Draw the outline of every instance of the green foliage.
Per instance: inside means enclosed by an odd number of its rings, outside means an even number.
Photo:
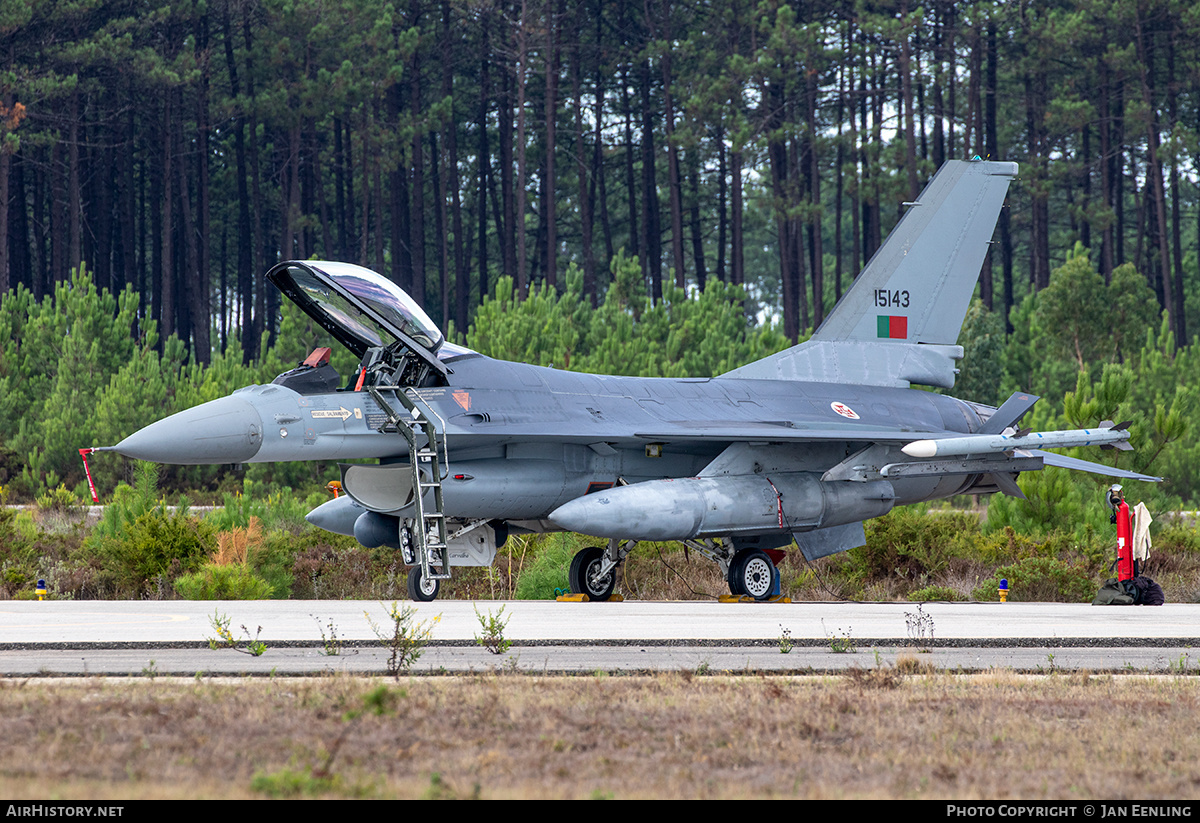
[[[568,587],[568,570],[574,554],[583,547],[582,538],[571,539],[564,533],[559,533],[540,543],[539,550],[531,562],[524,567],[518,580],[514,598],[520,600],[552,600],[556,598],[555,589],[564,590]]]
[[[407,672],[422,655],[431,638],[433,629],[440,621],[440,615],[429,621],[419,621],[415,619],[416,609],[410,606],[399,606],[396,601],[389,606],[384,607],[390,622],[390,627],[381,627],[372,619],[369,612],[363,612],[368,623],[382,645],[388,653],[387,668],[388,673],[396,677]]]
[[[110,504],[105,507],[103,515],[93,532],[92,538],[98,539],[119,539],[138,517],[153,512],[165,514],[167,508],[165,502],[158,497],[158,465],[138,460],[135,464],[135,475],[134,486],[122,485],[118,487]]]
[[[37,497],[36,504],[41,512],[53,511],[61,512],[78,510],[82,505],[82,501],[67,489],[61,483],[57,488],[49,490],[45,493]]]
[[[1022,534],[1044,535],[1056,529],[1072,529],[1096,522],[1095,517],[1105,516],[1102,499],[1098,497],[1085,507],[1081,488],[1068,470],[1049,468],[1042,471],[1025,473],[1018,480],[1026,499],[995,494],[989,503],[987,525],[988,532],[1006,528]]]
[[[1090,602],[1095,595],[1098,585],[1095,574],[1077,562],[1073,563],[1056,557],[1029,557],[997,569],[993,577],[982,582],[972,593],[972,599],[999,601],[998,587],[1000,579],[1007,579],[1009,583],[1008,599],[1012,601],[1039,602]]]
[[[504,617],[505,606],[501,606],[495,613],[490,611],[486,614],[481,614],[476,607],[475,613],[481,629],[482,633],[474,636],[476,644],[487,649],[490,653],[499,655],[508,651],[512,644],[504,635],[509,618]]]
[[[221,565],[213,563],[205,563],[197,572],[179,576],[174,583],[176,592],[185,600],[252,600],[269,599],[273,593],[273,587],[257,575],[246,565],[234,563]]]
[[[85,545],[100,562],[106,579],[114,588],[130,597],[161,596],[172,588],[171,581],[180,575],[198,570],[215,547],[215,536],[210,526],[190,516],[185,500],[171,511],[161,499],[156,500],[156,467],[152,464],[141,463],[135,487],[121,486]]]
[[[237,640],[230,629],[231,618],[216,609],[210,618],[210,625],[216,636],[207,640],[209,647],[214,650],[226,648],[245,653],[254,656],[261,656],[267,649],[266,645],[258,639],[262,629],[261,625],[257,630],[253,639],[249,637],[248,629],[244,625],[240,627],[245,638],[244,642]]]
[[[318,797],[339,790],[340,782],[336,775],[315,775],[311,769],[297,769],[285,768],[271,772],[257,771],[251,780],[251,789],[274,799],[293,799],[303,797]]]
[[[255,574],[271,588],[271,597],[275,599],[289,599],[292,595],[294,579],[292,569],[296,554],[304,544],[298,536],[286,531],[275,530],[267,533],[259,544],[249,549],[248,564]],[[311,528],[306,539],[314,539],[316,530]]]
[[[848,578],[859,583],[893,575],[916,581],[923,581],[943,571],[952,559],[968,552],[972,537],[979,533],[979,519],[967,513],[948,513],[928,516],[918,506],[896,508],[886,516],[869,521],[866,525],[867,544],[849,551]]]
[[[930,585],[915,590],[907,595],[907,600],[914,602],[937,601],[947,601],[952,602],[966,600],[964,596],[948,586],[942,585]]]
[[[581,297],[580,272],[572,266],[566,273],[567,289],[560,295],[544,287],[533,290],[525,301],[518,300],[511,280],[502,278],[477,313],[467,337],[467,346],[492,357],[594,373],[676,377],[717,375],[785,348],[789,342],[774,325],[754,326],[746,319],[743,290],[713,279],[702,293],[692,294],[665,284],[662,300],[654,303],[641,294],[642,273],[637,258],[627,258],[622,251],[612,261],[613,284],[595,311]]]
[[[327,492],[301,499],[289,488],[272,488],[270,484],[246,476],[241,492],[224,492],[222,496],[223,505],[209,513],[205,519],[216,529],[220,531],[236,528],[248,528],[251,517],[257,517],[265,530],[281,529],[296,533],[306,528],[305,516],[308,512],[328,499]]]
[[[177,510],[173,513],[153,512],[139,516],[125,529],[123,539],[95,541],[95,549],[105,571],[119,591],[128,592],[130,597],[160,596],[170,588],[170,581],[181,574],[198,569],[216,545],[211,530],[185,512]]]
[[[958,341],[965,351],[952,394],[962,399],[998,406],[1005,398],[1001,396],[1006,359],[1005,354],[1005,325],[1002,315],[988,311],[980,300],[974,300],[967,313]]]
[[[314,621],[316,619],[321,637],[323,652],[326,656],[337,656],[341,654],[343,644],[342,640],[338,637],[338,631],[335,623],[330,619],[327,624],[323,625],[320,619],[314,616]]]
[[[56,486],[61,480],[73,485],[83,478],[78,448],[93,445],[96,434],[93,411],[101,391],[135,351],[135,338],[130,334],[137,322],[138,296],[129,288],[118,297],[97,289],[86,269],[78,268],[39,304],[20,288],[0,303],[0,440],[26,459],[22,480],[29,492]]]
[[[1109,308],[1104,281],[1091,265],[1086,251],[1078,245],[1065,264],[1052,272],[1049,285],[1037,295],[1036,321],[1042,330],[1050,352],[1064,358],[1074,359],[1080,368],[1091,362],[1106,360],[1115,354],[1112,330],[1109,325]]]
[[[836,653],[840,654],[849,653],[855,653],[857,650],[852,635],[852,628],[847,628],[844,630],[838,629],[835,633],[826,635],[829,641],[829,646],[831,653]]]

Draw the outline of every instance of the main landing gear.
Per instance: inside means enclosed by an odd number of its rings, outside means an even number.
[[[696,550],[725,567],[728,558],[727,582],[732,595],[762,601],[772,598],[777,592],[778,573],[772,553],[781,558],[783,552],[771,552],[756,548],[746,548],[733,552],[729,543],[712,539],[704,541],[685,541],[690,548]],[[637,541],[610,540],[607,547],[588,547],[579,551],[572,560],[569,572],[569,584],[573,592],[586,595],[590,601],[601,602],[609,599],[615,587],[617,566],[623,562]]]
[[[615,564],[605,570],[604,556],[605,550],[600,547],[588,547],[578,552],[573,558],[569,572],[569,584],[573,592],[584,594],[592,601],[608,601],[615,587],[616,577]]]
[[[775,588],[776,568],[769,555],[761,549],[743,549],[735,554],[730,562],[727,580],[731,594],[735,596],[748,596],[758,601],[767,600],[773,593]]]
[[[630,540],[623,543],[615,539],[609,539],[607,547],[588,547],[581,550],[574,556],[570,567],[568,580],[572,592],[586,595],[590,601],[597,602],[607,601],[612,596],[616,582],[616,569],[625,559],[637,542]]]

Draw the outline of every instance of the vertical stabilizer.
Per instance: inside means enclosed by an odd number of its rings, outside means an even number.
[[[814,340],[896,340],[913,343],[955,345],[1010,182],[1017,172],[1017,164],[1008,162],[949,161],[941,167],[868,263],[854,283],[815,334]]]
[[[952,387],[956,360],[962,357],[956,341],[1010,183],[1018,171],[1017,163],[976,161],[947,161],[913,203],[810,341],[726,374],[729,378],[802,379],[863,384],[905,386],[911,383]]]

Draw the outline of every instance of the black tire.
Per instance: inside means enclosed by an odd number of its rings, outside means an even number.
[[[736,552],[730,561],[728,570],[727,581],[731,595],[735,597],[739,597],[746,594],[740,578],[742,562],[745,558],[746,551]]]
[[[766,553],[760,549],[739,551],[731,564],[730,585],[732,591],[735,584],[741,589],[741,593],[758,601],[766,600],[772,595],[776,573],[774,564]]]
[[[430,602],[436,599],[440,588],[440,580],[423,578],[421,566],[414,566],[408,571],[407,588],[410,600],[418,602]]]
[[[604,549],[597,547],[588,547],[577,553],[572,561],[569,574],[569,583],[573,592],[587,595],[590,601],[603,602],[609,599],[615,587],[616,577],[614,568],[601,578],[594,576],[603,561]]]

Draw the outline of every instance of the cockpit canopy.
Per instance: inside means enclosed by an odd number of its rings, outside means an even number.
[[[383,276],[357,265],[328,261],[287,261],[274,266],[265,276],[285,295],[363,361],[363,367],[377,380],[381,369],[388,368],[392,379],[410,385],[444,381],[448,369],[442,362],[470,352],[462,347],[446,342],[440,330],[415,301],[401,288]]]
[[[399,342],[409,345],[415,343],[434,357],[445,339],[433,322],[408,294],[391,281],[365,268],[348,263],[324,261],[289,261],[278,265],[268,272],[267,278],[309,315],[360,357],[370,348],[389,345]]]

